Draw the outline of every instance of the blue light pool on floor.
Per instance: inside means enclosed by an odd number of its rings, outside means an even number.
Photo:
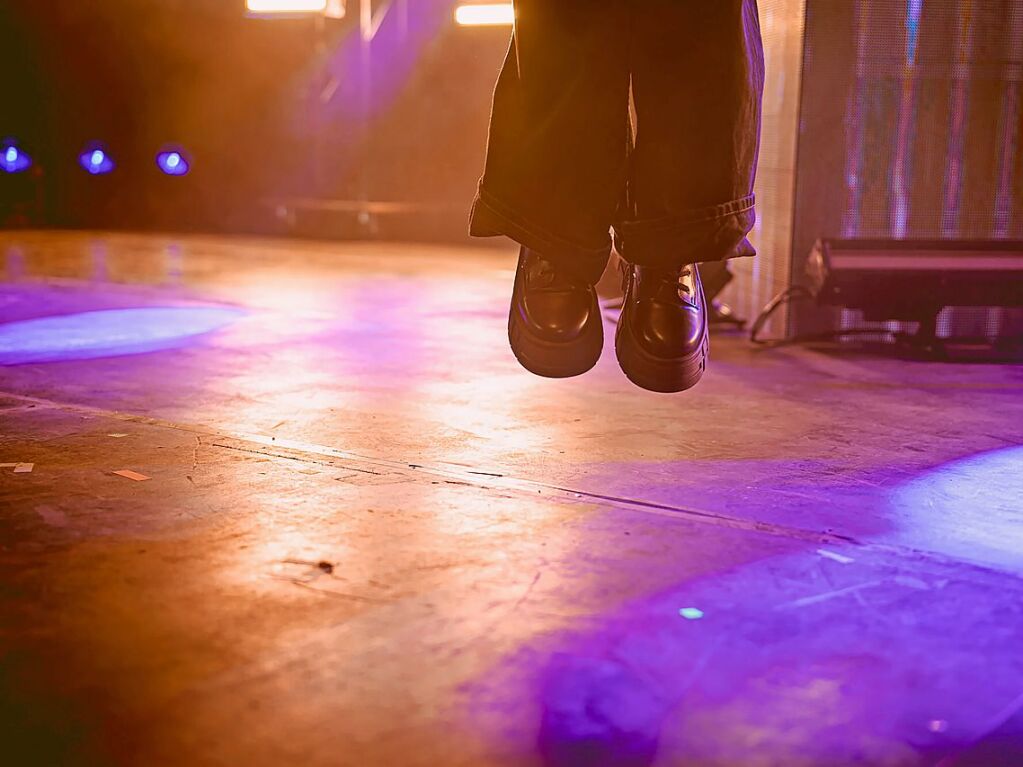
[[[930,546],[946,554],[952,553],[965,559],[1009,567],[1023,572],[1023,445],[1012,446],[966,456],[926,470],[893,490],[890,499],[890,519],[903,530],[911,530],[915,544],[920,547]]]
[[[202,336],[222,328],[241,318],[244,313],[240,309],[217,307],[152,307],[94,311],[40,318],[0,324],[0,365],[62,361],[138,354],[181,347]]]

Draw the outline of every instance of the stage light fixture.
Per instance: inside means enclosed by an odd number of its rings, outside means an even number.
[[[101,147],[89,147],[79,157],[80,164],[86,171],[92,175],[103,175],[111,172],[115,169],[115,164],[110,156]]]
[[[30,157],[13,144],[5,144],[0,152],[0,167],[4,172],[13,174],[22,172],[26,170],[32,165],[32,161]]]
[[[918,320],[929,313],[935,314],[946,306],[1023,306],[1023,242],[1005,241],[916,240],[861,240],[821,239],[813,248],[806,267],[809,290],[820,304],[860,309],[867,320]]]
[[[807,291],[820,304],[861,310],[866,321],[911,321],[920,323],[913,342],[921,346],[933,345],[936,340],[938,314],[946,307],[1023,307],[1023,242],[1014,241],[910,240],[865,240],[821,239],[815,245],[806,264]]]
[[[190,163],[183,153],[179,149],[162,151],[158,154],[156,158],[157,165],[164,174],[171,176],[183,176],[188,174],[190,170]]]
[[[515,18],[514,7],[512,3],[494,3],[490,4],[464,4],[457,7],[455,13],[455,19],[458,24],[464,26],[504,26],[513,24]]]
[[[805,283],[792,285],[770,301],[751,326],[751,340],[758,343],[772,343],[758,337],[769,317],[781,307],[797,300],[814,300],[818,305],[859,310],[866,322],[906,321],[918,323],[918,330],[909,340],[913,346],[925,348],[938,346],[937,325],[939,313],[947,307],[1023,307],[1023,241],[900,240],[836,239],[823,238],[817,241],[807,260]],[[866,327],[795,336],[794,341],[820,340],[853,335],[877,335],[887,331]]]

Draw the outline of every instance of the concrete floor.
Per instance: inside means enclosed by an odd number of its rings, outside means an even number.
[[[514,252],[433,247],[65,233],[0,232],[0,463],[34,467],[0,466],[0,742],[11,765],[844,765],[1023,764],[1023,370],[1018,366],[927,364],[846,352],[751,348],[741,337],[715,336],[710,373],[687,395],[650,395],[627,384],[609,349],[595,371],[578,379],[549,382],[520,370],[506,347],[505,321]]]

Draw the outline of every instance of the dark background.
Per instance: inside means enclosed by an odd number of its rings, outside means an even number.
[[[99,4],[72,0],[6,0],[0,7],[0,71],[5,72],[0,137],[15,137],[42,170],[42,209],[30,211],[33,225],[186,230],[344,234],[358,217],[342,212],[280,217],[280,200],[408,201],[425,210],[446,210],[446,216],[433,216],[425,236],[460,236],[483,160],[491,90],[507,45],[508,28],[458,28],[451,0],[399,0],[392,5],[369,48],[360,43],[357,6],[343,20],[247,19],[240,0],[105,0]],[[101,141],[118,166],[109,176],[91,177],[76,162],[85,144]],[[167,145],[180,145],[192,161],[188,177],[166,177],[155,168],[155,154]],[[0,220],[10,224],[14,202],[24,203],[27,180],[0,173]]]

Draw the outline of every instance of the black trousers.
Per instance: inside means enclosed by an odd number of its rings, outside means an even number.
[[[755,223],[753,186],[759,143],[763,81],[763,54],[756,0],[517,0],[512,45],[496,87],[485,171],[471,215],[470,232],[476,236],[505,235],[563,265],[591,283],[599,279],[610,253],[612,227],[619,252],[631,263],[675,269],[687,264],[756,254],[746,236]],[[630,119],[630,90],[636,123]]]

